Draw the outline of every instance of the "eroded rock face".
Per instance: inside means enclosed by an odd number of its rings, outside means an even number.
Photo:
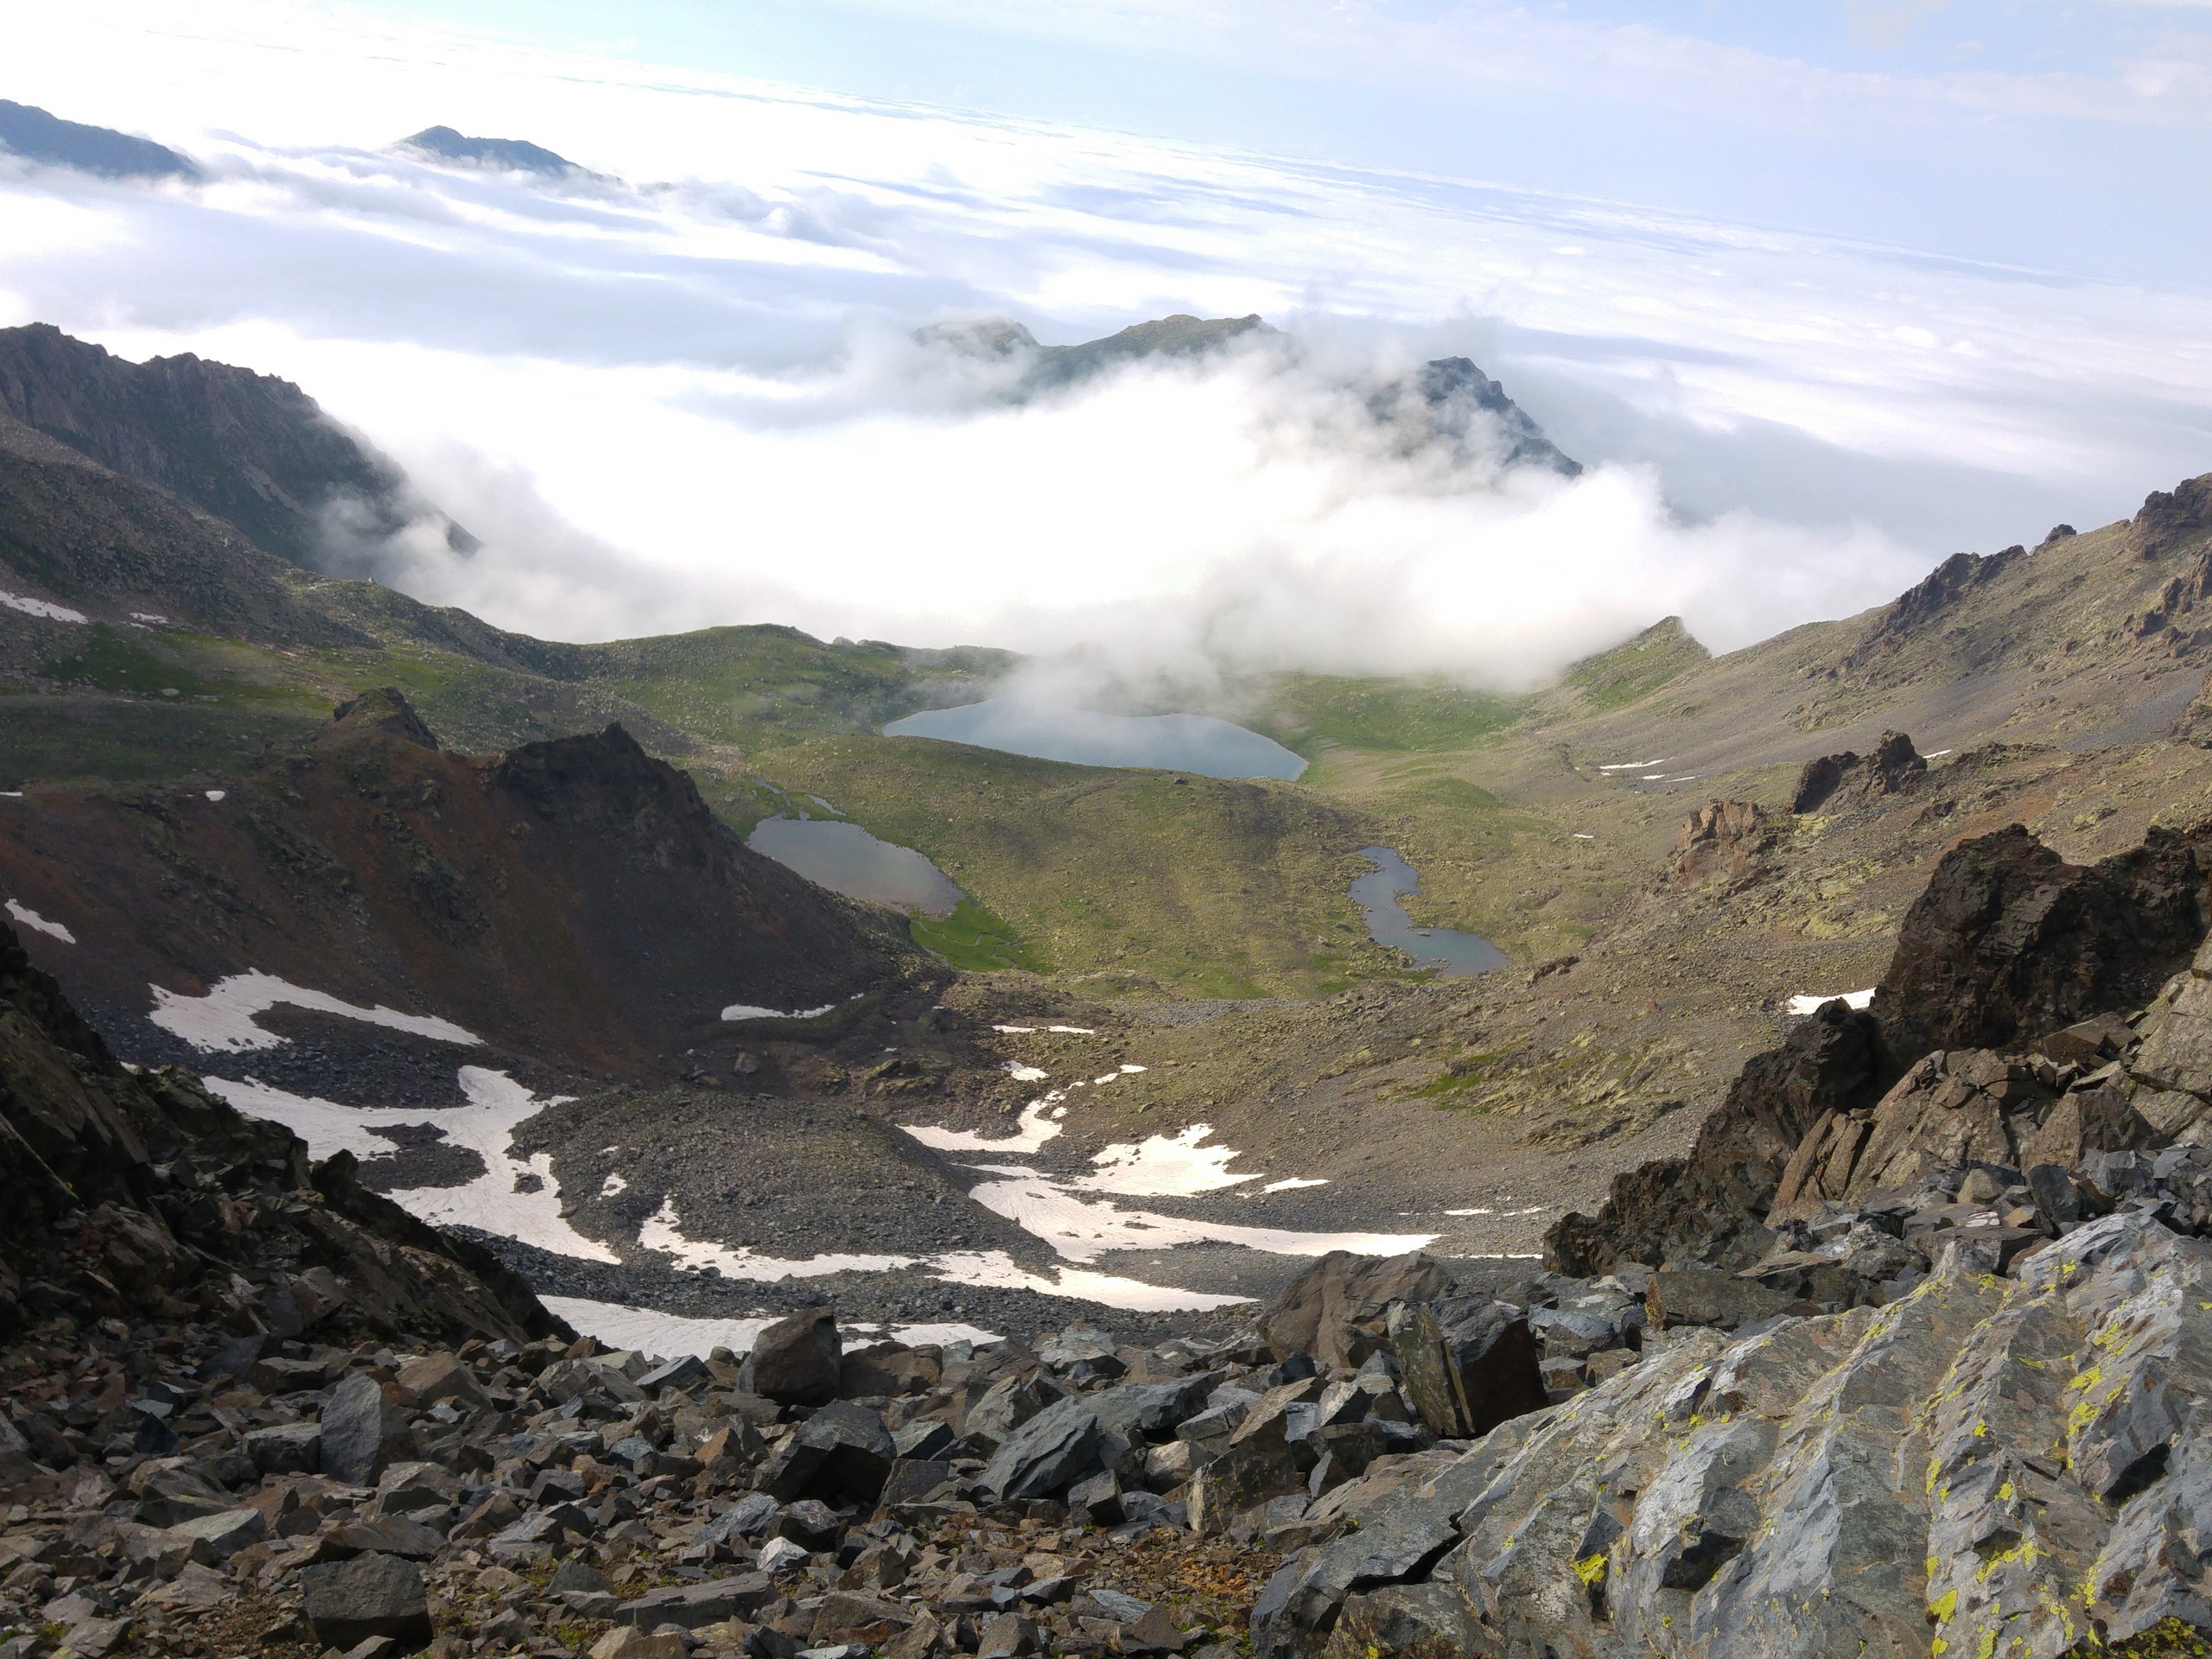
[[[1677,835],[1669,873],[1669,881],[1677,886],[1718,880],[1733,887],[1757,873],[1758,856],[1771,841],[1772,831],[1759,807],[1750,802],[1715,800],[1708,803],[1684,821]]]
[[[2094,1635],[2120,1642],[2172,1617],[2212,1624],[2199,1547],[2212,1541],[2212,1461],[2202,1428],[2212,1421],[2212,1244],[2174,1234],[2146,1213],[2129,1211],[2088,1224],[1994,1278],[1961,1252],[1894,1306],[1793,1320],[1742,1341],[1699,1329],[1648,1349],[1643,1363],[1550,1411],[1508,1421],[1443,1471],[1381,1507],[1357,1533],[1303,1551],[1278,1572],[1255,1616],[1255,1651],[1279,1655],[1329,1649],[1331,1632],[1408,1624],[1460,1631],[1459,1649],[1508,1656],[1924,1654],[1936,1637],[1945,1651],[2059,1654]]]
[[[2190,957],[2205,934],[2207,877],[2212,877],[2212,825],[2150,831],[2143,846],[2088,867],[2069,865],[2018,824],[1962,843],[1945,856],[1901,924],[1898,943],[1872,1005],[1890,1047],[1904,1061],[1937,1047],[2008,1048],[2097,1014],[2137,1008]]]
[[[1839,807],[1859,800],[1904,793],[1918,785],[1928,769],[1907,734],[1884,732],[1872,753],[1864,757],[1851,750],[1821,757],[1805,764],[1792,798],[1790,810],[1793,814],[1807,814]]]

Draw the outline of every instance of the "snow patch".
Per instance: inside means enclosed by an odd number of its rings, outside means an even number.
[[[1330,1183],[1326,1179],[1296,1178],[1286,1178],[1265,1185],[1258,1190],[1263,1193],[1268,1193],[1324,1186]]]
[[[838,1004],[833,1003],[810,1009],[785,1011],[753,1005],[734,1004],[723,1007],[719,1017],[725,1021],[740,1021],[766,1019],[793,1020],[811,1019],[831,1011]]]
[[[405,1014],[384,1007],[364,1008],[318,991],[302,988],[257,969],[220,979],[204,995],[194,998],[152,985],[155,1005],[149,1021],[202,1051],[236,1052],[275,1047],[291,1040],[258,1027],[256,1017],[279,1004],[334,1014],[455,1045],[480,1046],[481,1039],[455,1024],[433,1017]]]
[[[1016,1081],[1031,1082],[1046,1080],[1049,1074],[1040,1068],[1010,1060],[1004,1064],[1003,1070]]]
[[[82,625],[89,621],[87,615],[80,611],[49,601],[0,590],[0,604],[29,615],[67,623]]]
[[[1257,1179],[1257,1173],[1230,1174],[1224,1166],[1240,1154],[1233,1147],[1202,1145],[1213,1133],[1211,1124],[1193,1123],[1173,1137],[1154,1135],[1140,1143],[1110,1144],[1093,1158],[1096,1172],[1069,1183],[1072,1188],[1133,1196],[1188,1196],[1217,1190]]]
[[[763,1329],[775,1321],[766,1318],[715,1319],[690,1318],[639,1307],[577,1298],[547,1295],[540,1298],[545,1307],[582,1334],[594,1337],[613,1349],[633,1351],[664,1359],[686,1354],[704,1357],[719,1347],[741,1355],[749,1351]]]
[[[1028,1290],[1038,1294],[1086,1300],[1127,1311],[1160,1313],[1208,1310],[1249,1302],[1250,1298],[1163,1287],[1078,1268],[1057,1268],[1052,1279],[1021,1268],[1003,1251],[978,1251],[944,1256],[933,1263],[943,1277],[951,1281],[987,1287]]]
[[[787,1277],[805,1278],[850,1271],[885,1271],[913,1266],[920,1258],[897,1255],[830,1254],[798,1260],[788,1260],[758,1255],[747,1247],[734,1249],[721,1244],[689,1238],[681,1232],[681,1220],[672,1198],[665,1198],[658,1211],[642,1225],[639,1242],[643,1248],[673,1256],[683,1266],[698,1268],[712,1266],[726,1276],[769,1282]]]
[[[741,1356],[751,1351],[761,1331],[775,1321],[765,1317],[721,1319],[692,1318],[634,1306],[585,1299],[548,1295],[540,1299],[545,1306],[581,1334],[594,1336],[610,1347],[637,1351],[662,1360],[688,1354],[704,1358],[718,1347]],[[979,1344],[1001,1340],[997,1334],[968,1324],[953,1322],[893,1326],[889,1336],[910,1345],[967,1341]]]
[[[620,1173],[610,1173],[605,1178],[600,1194],[601,1198],[612,1198],[626,1190],[627,1182]]]
[[[1047,1116],[1048,1109],[1062,1097],[1056,1092],[1028,1103],[1020,1116],[1017,1133],[1014,1136],[993,1139],[974,1132],[931,1127],[905,1127],[905,1132],[922,1144],[941,1151],[983,1151],[1006,1154],[1033,1154],[1063,1132],[1063,1126]]]
[[[1794,995],[1788,999],[1785,1010],[1792,1016],[1809,1016],[1827,1001],[1840,1000],[1853,1010],[1865,1010],[1875,995],[1874,987],[1865,989],[1840,994],[1811,994]]]
[[[1080,1199],[1066,1188],[1032,1171],[1015,1167],[983,1167],[980,1173],[1003,1178],[976,1187],[969,1197],[1039,1238],[1063,1259],[1085,1264],[1111,1251],[1167,1249],[1185,1243],[1212,1242],[1236,1244],[1269,1254],[1317,1257],[1336,1249],[1360,1255],[1392,1255],[1426,1247],[1440,1234],[1326,1233],[1219,1224],[1122,1209],[1109,1201]]]
[[[219,789],[205,791],[205,797],[210,803],[219,803],[226,798],[226,791]]]
[[[1662,757],[1656,760],[1638,762],[1601,765],[1595,769],[1602,772],[1623,772],[1627,771],[1645,772],[1663,765],[1670,757]]]
[[[9,914],[22,925],[73,944],[77,942],[73,933],[65,925],[48,919],[13,899],[6,900],[5,907]]]
[[[130,619],[145,625],[165,626],[169,622],[170,619],[165,615],[159,613],[133,612],[130,613]]]
[[[607,1247],[576,1232],[561,1214],[559,1184],[552,1173],[550,1154],[541,1151],[524,1160],[513,1157],[512,1143],[514,1130],[545,1108],[574,1098],[562,1095],[541,1099],[503,1073],[474,1066],[460,1068],[457,1079],[468,1104],[456,1109],[354,1108],[319,1098],[303,1098],[252,1080],[205,1077],[206,1087],[243,1113],[282,1123],[307,1141],[311,1158],[321,1159],[342,1149],[364,1160],[392,1156],[397,1145],[375,1131],[382,1126],[428,1125],[441,1130],[448,1144],[478,1153],[486,1173],[461,1186],[405,1189],[387,1195],[410,1212],[436,1225],[465,1225],[558,1254],[614,1265],[620,1260]]]

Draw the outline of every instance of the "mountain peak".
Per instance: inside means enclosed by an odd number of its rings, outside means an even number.
[[[529,172],[546,175],[581,175],[587,170],[558,154],[529,141],[467,136],[448,126],[433,125],[402,140],[393,148],[439,162],[493,170]]]
[[[106,178],[196,177],[200,169],[187,156],[156,143],[113,130],[59,118],[43,109],[0,99],[0,149],[36,163],[67,167]]]

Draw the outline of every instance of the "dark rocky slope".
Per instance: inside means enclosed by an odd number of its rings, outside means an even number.
[[[373,646],[373,636],[323,612],[286,579],[291,567],[232,528],[154,487],[127,479],[10,416],[0,415],[0,568],[11,591],[69,605],[100,622],[126,626],[134,616],[156,616],[175,625],[250,640],[315,645]],[[19,615],[10,622],[11,632],[27,632]],[[51,628],[40,639],[56,644]]]
[[[380,1003],[454,1022],[504,1050],[595,1072],[668,1076],[690,1047],[732,1047],[738,1029],[719,1017],[732,1004],[791,1010],[838,1004],[902,976],[916,955],[892,925],[749,851],[708,809],[686,775],[648,756],[620,728],[479,758],[442,752],[398,693],[386,690],[349,703],[311,743],[221,790],[35,791],[0,814],[0,868],[10,895],[73,932],[73,944],[40,935],[34,948],[130,1052],[178,1053],[143,1022],[152,985],[193,995],[226,976],[257,970],[366,1007]]]
[[[420,499],[397,466],[327,416],[302,389],[283,379],[185,354],[133,364],[43,323],[0,330],[0,411],[127,476],[230,522],[262,549],[300,566],[352,576],[376,569],[379,543],[418,518],[436,518],[456,550],[472,550],[474,540]]]
[[[189,1322],[233,1334],[296,1336],[310,1323],[327,1334],[453,1340],[486,1333],[522,1339],[558,1329],[524,1282],[478,1248],[429,1228],[357,1185],[346,1160],[309,1167],[302,1143],[279,1126],[243,1117],[180,1071],[136,1072],[123,1066],[67,1003],[54,981],[29,963],[14,931],[0,923],[0,1334],[53,1318]],[[47,1452],[96,1456],[104,1447],[73,1421],[35,1426]],[[112,1414],[127,1432],[137,1421]]]

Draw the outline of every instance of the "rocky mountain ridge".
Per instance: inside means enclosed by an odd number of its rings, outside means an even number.
[[[263,550],[305,569],[351,576],[380,568],[382,542],[418,519],[435,519],[455,552],[473,550],[475,538],[423,500],[397,466],[324,415],[314,400],[290,382],[185,354],[132,364],[44,323],[0,330],[0,412],[129,477],[231,523]]]

